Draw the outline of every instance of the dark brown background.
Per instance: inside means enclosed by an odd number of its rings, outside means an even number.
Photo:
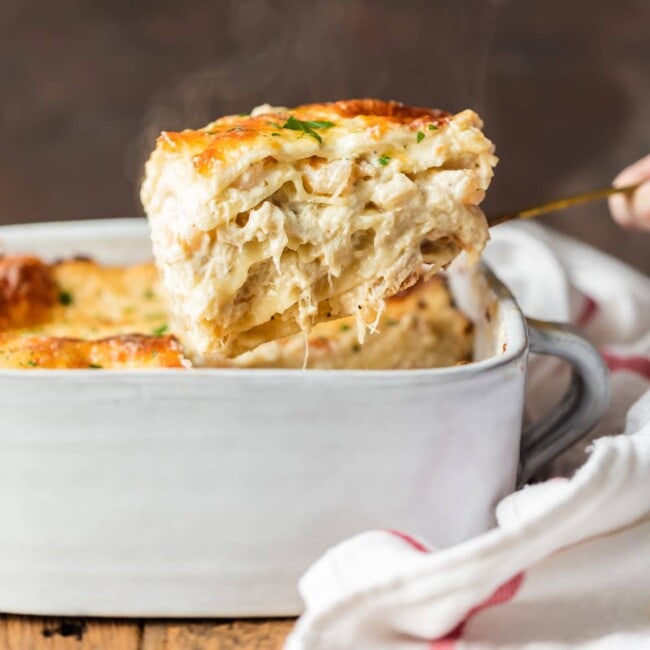
[[[159,129],[198,126],[223,113],[244,111],[262,101],[290,105],[306,101],[373,96],[456,110],[470,105],[480,110],[501,160],[487,203],[488,211],[517,207],[563,194],[608,184],[619,169],[650,150],[650,3],[646,0],[325,0],[140,1],[112,0],[0,0],[0,223],[141,215],[137,192],[143,161]],[[611,223],[604,203],[554,216],[550,223],[650,271],[649,236],[623,232]]]

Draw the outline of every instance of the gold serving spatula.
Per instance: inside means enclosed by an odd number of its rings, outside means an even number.
[[[541,215],[565,209],[572,206],[603,199],[615,193],[633,193],[642,183],[635,184],[621,187],[611,187],[589,191],[549,202],[536,206],[496,216],[491,216],[487,218],[488,224],[491,227],[516,219],[528,219]]]

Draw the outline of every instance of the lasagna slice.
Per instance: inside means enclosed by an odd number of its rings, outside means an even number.
[[[355,315],[361,333],[380,319],[384,299],[414,284],[423,273],[427,277],[450,262],[462,250],[478,257],[488,238],[487,224],[479,205],[488,187],[496,160],[491,142],[482,134],[480,117],[468,109],[456,115],[379,100],[353,100],[288,108],[258,107],[249,115],[223,117],[201,129],[162,133],[147,164],[141,196],[150,223],[154,254],[184,348],[196,364],[209,365],[301,330],[308,332],[317,322]]]

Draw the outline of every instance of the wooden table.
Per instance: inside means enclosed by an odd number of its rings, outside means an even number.
[[[294,623],[293,619],[224,619],[205,621],[112,620],[69,618],[48,618],[0,615],[0,650],[280,650]]]

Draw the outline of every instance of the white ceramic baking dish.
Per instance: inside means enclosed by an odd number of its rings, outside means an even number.
[[[476,363],[452,368],[405,371],[202,370],[115,371],[41,370],[0,371],[0,611],[66,615],[196,616],[291,615],[301,610],[295,583],[302,572],[333,543],[368,529],[395,528],[422,536],[444,547],[490,528],[495,503],[589,429],[604,410],[608,395],[607,373],[596,351],[573,331],[560,325],[526,322],[513,298],[488,271],[456,271],[449,274],[456,300],[475,320],[477,331]],[[3,227],[0,236],[6,251],[31,251],[49,259],[83,253],[107,263],[136,262],[150,257],[146,225],[141,219]],[[530,351],[561,356],[574,366],[574,378],[564,399],[544,421],[521,433],[527,359]]]

